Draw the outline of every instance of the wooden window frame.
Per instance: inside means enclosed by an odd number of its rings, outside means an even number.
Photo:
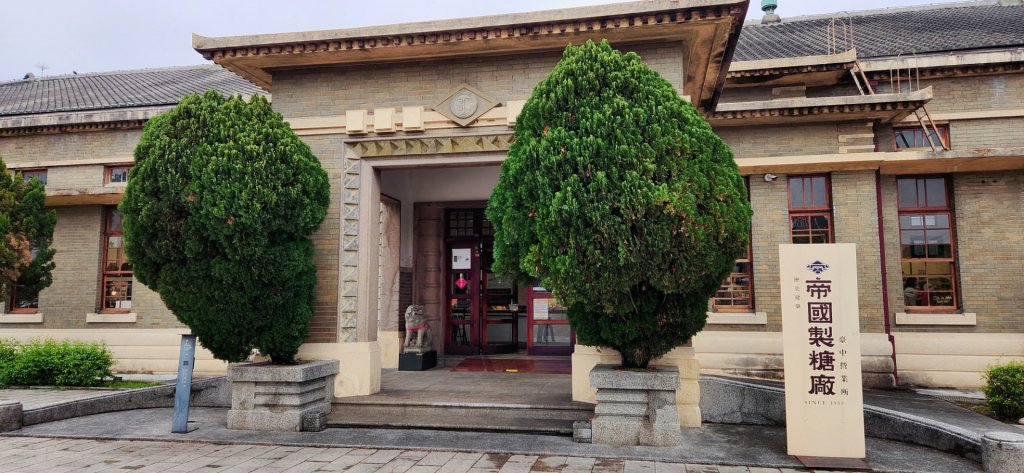
[[[123,227],[119,230],[111,230],[111,224],[112,218],[117,209],[113,206],[109,206],[104,209],[101,255],[100,300],[100,304],[99,313],[128,313],[132,312],[132,308],[107,308],[107,284],[108,278],[122,278],[126,277],[131,278],[133,275],[133,269],[125,270],[121,269],[113,270],[107,270],[110,237],[122,237],[122,253],[124,248],[123,235]],[[131,292],[133,283],[133,279],[129,279],[128,287],[130,292],[125,300],[132,301],[133,295]],[[128,259],[125,255],[125,263]]]
[[[17,169],[16,172],[21,173],[24,180],[24,174],[34,172],[36,173],[41,172],[47,175],[47,180],[41,180],[42,184],[46,186],[48,178],[48,168],[42,167],[37,167],[33,168]]]
[[[127,184],[127,174],[126,179],[124,182],[112,182],[111,179],[113,170],[123,168],[125,168],[130,171],[134,164],[132,163],[125,164],[118,164],[106,165],[104,169],[104,185],[113,185],[118,186]]]
[[[737,258],[736,263],[747,263],[750,271],[744,272],[732,272],[722,284],[717,292],[712,298],[712,311],[719,313],[746,313],[753,312],[755,308],[755,289],[753,273],[753,259],[752,230],[748,236],[748,243],[746,253],[743,257]],[[729,297],[718,297],[719,293],[733,293],[734,291],[727,288],[727,284],[734,280],[734,278],[746,276],[749,282],[748,297],[747,296],[748,304],[738,305],[733,304],[727,305],[718,305],[719,300],[734,302],[738,299],[733,295]],[[748,193],[748,202],[750,199],[750,193],[749,176],[744,176],[744,183]]]
[[[31,308],[20,308],[15,305],[17,294],[17,289],[20,285],[10,285],[11,291],[8,297],[8,301],[7,301],[9,309],[6,313],[15,314],[33,314],[38,313],[38,298],[36,302],[37,307]]]
[[[827,239],[826,244],[835,243],[834,228],[834,217],[832,205],[833,201],[832,196],[831,176],[827,174],[808,174],[806,175],[792,175],[787,177],[787,191],[786,195],[788,210],[787,222],[790,235],[789,239],[790,243],[794,243],[794,235],[804,235],[804,231],[795,234],[793,228],[793,219],[799,217],[808,219],[818,216],[824,216],[829,224],[826,231]],[[800,180],[802,187],[804,179],[813,179],[815,178],[824,178],[825,192],[825,204],[820,206],[810,205],[793,206],[792,197],[792,188],[795,180]],[[805,234],[809,237],[813,234],[809,223]],[[806,198],[808,194],[804,192],[804,204],[806,204]],[[810,241],[804,244],[817,244]]]
[[[899,240],[901,275],[901,289],[907,276],[903,272],[903,264],[908,263],[950,263],[949,277],[952,287],[950,291],[953,299],[952,305],[944,306],[904,306],[906,313],[947,313],[960,310],[960,296],[959,269],[957,251],[957,240],[953,199],[952,179],[945,175],[912,175],[896,177],[898,218],[897,223]],[[950,258],[929,258],[926,250],[924,258],[905,258],[903,251],[903,237],[902,216],[919,216],[923,218],[927,216],[945,214],[949,222],[950,248]],[[925,206],[920,205],[912,207],[902,207],[900,201],[899,184],[901,180],[914,180],[916,189],[920,181],[929,179],[942,179],[944,182],[945,206],[927,206],[927,187],[925,187]],[[920,278],[921,275],[912,274],[908,277]],[[922,230],[927,236],[927,228],[923,226]],[[924,278],[931,277],[925,273]],[[935,277],[943,277],[942,274]]]
[[[906,131],[921,132],[924,139],[924,131],[919,124],[918,126],[905,126],[893,127],[893,140],[896,151],[897,150],[931,149],[927,142],[922,143],[922,146],[904,147],[899,146],[898,136],[900,131]],[[950,127],[948,123],[935,125],[941,139],[947,146],[951,147],[950,136]],[[941,149],[942,145],[939,143],[935,143],[936,149]]]

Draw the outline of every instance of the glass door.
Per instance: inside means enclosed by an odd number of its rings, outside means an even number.
[[[484,322],[482,337],[482,350],[483,354],[513,353],[518,350],[517,298],[516,287],[512,281],[499,279],[490,269],[492,261],[492,250],[491,244],[482,244],[481,260],[482,266],[483,294],[481,310]]]
[[[569,324],[566,307],[559,303],[556,297],[542,287],[530,287],[528,299],[529,303],[527,323],[528,331],[527,338],[528,355],[571,355],[574,349],[575,341],[575,336]]]
[[[446,354],[473,355],[478,354],[480,343],[478,325],[481,315],[480,310],[480,288],[483,283],[480,279],[479,253],[475,244],[451,244],[447,253],[446,290],[448,297],[448,329],[446,335]]]

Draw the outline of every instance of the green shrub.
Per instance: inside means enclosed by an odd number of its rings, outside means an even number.
[[[16,342],[13,340],[6,340],[0,339],[0,386],[6,385],[6,372],[12,364],[17,355]]]
[[[1006,364],[989,368],[985,374],[986,384],[982,389],[987,399],[987,405],[998,417],[1008,420],[1016,420],[1024,417],[1024,363],[1018,362],[1011,362]]]
[[[246,359],[255,347],[278,363],[291,362],[307,335],[315,299],[316,268],[313,262],[313,245],[308,237],[323,221],[330,199],[329,180],[318,159],[263,97],[256,96],[248,103],[240,97],[224,97],[213,91],[186,97],[175,108],[148,121],[135,151],[136,165],[132,168],[120,210],[123,216],[125,250],[133,264],[135,278],[160,294],[164,303],[219,360],[238,361]]]
[[[751,212],[743,182],[730,150],[695,108],[680,97],[674,87],[633,53],[621,53],[603,42],[568,47],[550,75],[536,87],[517,120],[514,139],[487,207],[487,217],[495,226],[494,270],[524,280],[537,280],[570,306],[569,320],[581,344],[613,347],[622,354],[624,366],[645,367],[651,360],[690,340],[706,323],[707,301],[716,291],[747,244]]]
[[[4,367],[0,372],[0,384],[11,385],[82,386],[94,386],[100,384],[103,378],[110,375],[110,369],[113,364],[113,359],[109,350],[102,343],[89,343],[77,341],[59,341],[49,339],[45,340],[34,340],[28,343],[16,346],[15,350],[0,349],[0,357],[11,356],[4,363]]]
[[[45,187],[36,178],[25,181],[21,173],[9,171],[0,156],[0,236],[0,289],[0,293],[9,295],[13,285],[19,286],[18,291],[21,300],[34,300],[40,291],[52,283],[53,258],[56,251],[51,246],[56,220],[56,210],[45,208]]]

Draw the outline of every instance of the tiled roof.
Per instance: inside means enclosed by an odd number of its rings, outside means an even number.
[[[88,111],[176,104],[186,95],[213,89],[225,94],[266,94],[262,89],[217,65],[191,66],[44,77],[0,83],[0,117],[58,112]]]
[[[991,48],[1024,46],[1024,5],[1001,6],[991,1],[834,14],[837,24],[842,20],[853,25],[853,44],[861,58],[866,58]],[[770,59],[827,54],[830,16],[785,19],[780,24],[744,24],[734,57],[738,61]],[[839,43],[843,43],[842,27],[836,27]],[[849,49],[840,44],[837,51]]]

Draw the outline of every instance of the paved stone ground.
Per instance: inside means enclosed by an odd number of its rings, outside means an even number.
[[[529,455],[547,455],[558,457],[602,458],[626,461],[758,466],[783,469],[760,470],[750,467],[750,472],[798,471],[799,463],[786,454],[785,430],[778,427],[709,424],[700,429],[683,429],[683,445],[676,447],[616,447],[574,443],[570,437],[506,433],[488,433],[409,429],[366,429],[332,428],[322,432],[257,432],[226,429],[226,409],[192,408],[189,417],[197,429],[187,434],[170,434],[171,408],[122,411],[93,415],[34,425],[0,435],[0,437],[72,438],[77,440],[152,441],[163,445],[178,442],[198,448],[203,444],[232,445],[251,445],[379,450],[473,452],[481,454]],[[868,462],[878,472],[963,473],[981,472],[980,465],[964,458],[919,446],[873,438],[867,438]],[[441,473],[469,473],[468,469],[461,471],[446,470]],[[646,469],[635,473],[660,473],[655,469]],[[498,473],[494,471],[477,471],[471,473]],[[5,466],[0,462],[0,472],[6,472]],[[430,473],[411,469],[409,473]],[[386,470],[381,473],[403,473]],[[588,473],[574,471],[564,473]]]
[[[107,395],[119,391],[115,390],[89,389],[57,389],[42,388],[38,389],[0,389],[0,401],[12,401],[21,402],[24,410],[38,408],[70,401],[74,401]]]
[[[352,448],[249,445],[229,445],[156,441],[122,441],[10,437],[0,439],[0,472],[45,472],[50,473],[73,472],[291,472],[344,471],[352,473],[677,473],[784,473],[810,471],[799,469],[756,468],[581,457],[467,453],[415,450],[384,450]]]

